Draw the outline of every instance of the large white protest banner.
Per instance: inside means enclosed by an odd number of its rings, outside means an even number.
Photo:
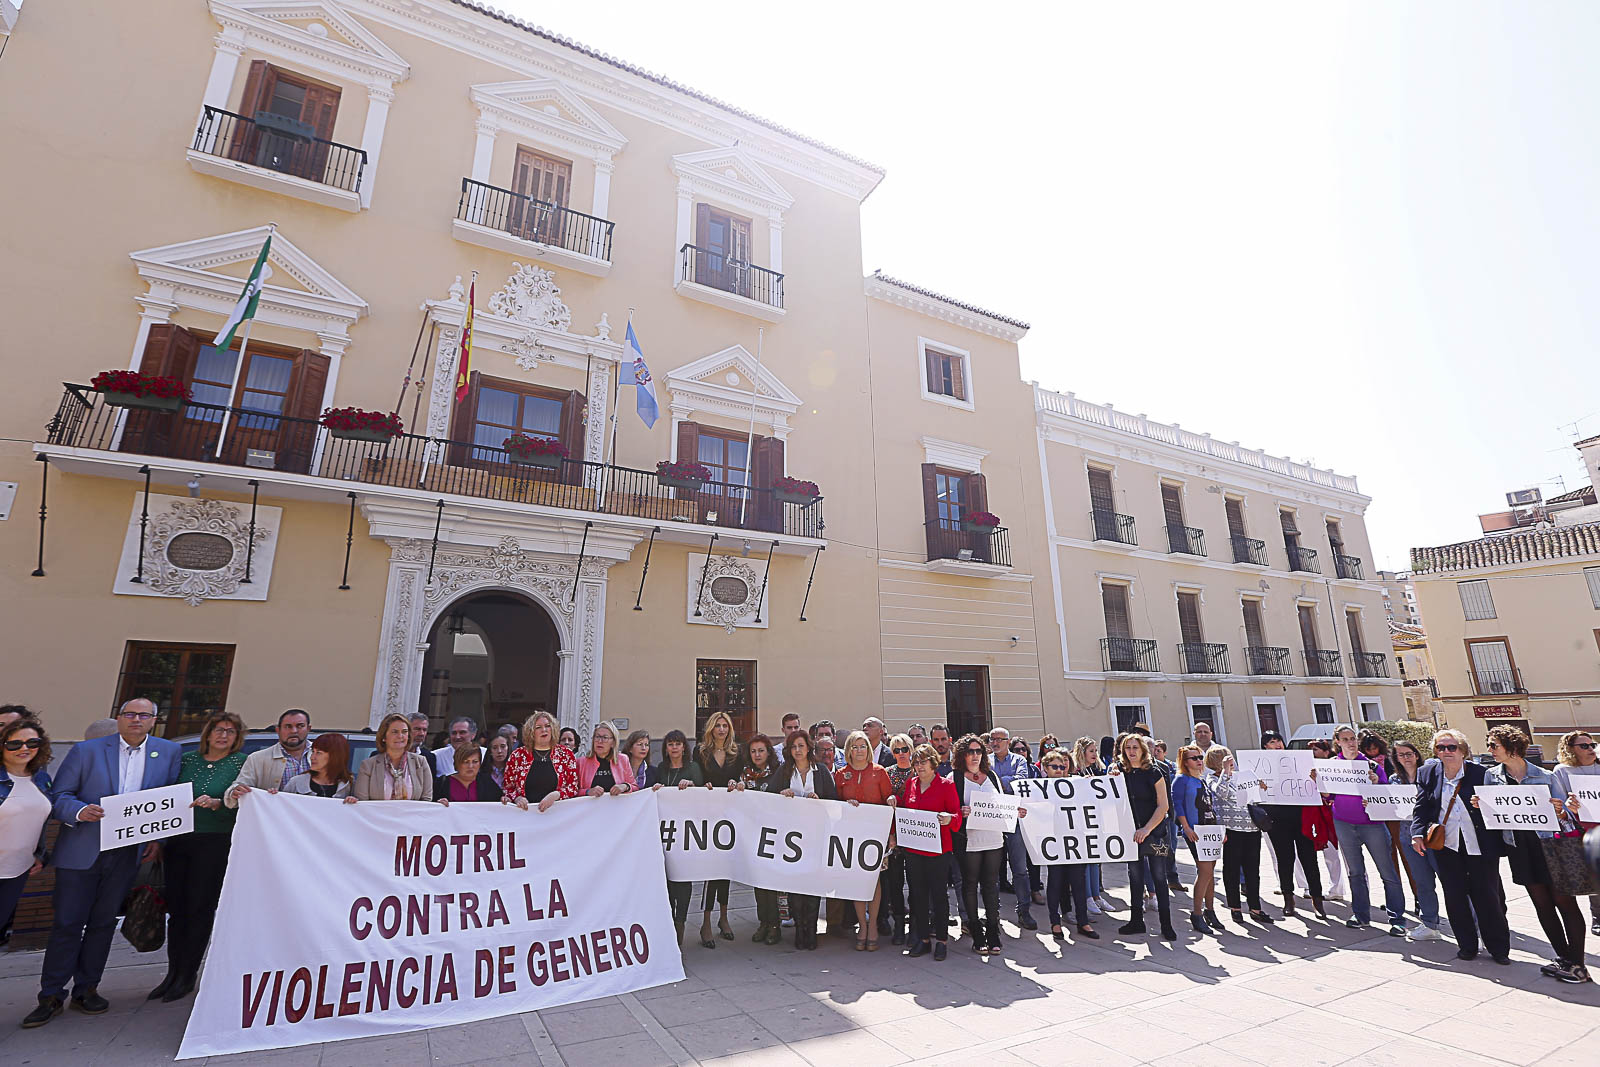
[[[1203,862],[1218,862],[1222,860],[1223,846],[1226,832],[1225,827],[1218,825],[1202,825],[1193,827],[1198,839],[1194,842],[1198,861]]]
[[[1374,785],[1369,783],[1361,787],[1364,810],[1370,820],[1387,822],[1396,821],[1407,822],[1411,821],[1418,790],[1415,785],[1396,784]]]
[[[101,821],[100,842],[102,851],[148,842],[188,832],[193,829],[193,803],[195,796],[192,783],[182,783],[104,797],[101,803],[105,815]]]
[[[1138,855],[1133,836],[1135,827],[1121,776],[1018,779],[1012,784],[1028,814],[1017,823],[1032,862],[1042,865],[1081,864],[1130,861]]]
[[[1017,828],[1019,800],[1016,796],[985,791],[974,791],[968,794],[968,813],[963,820],[964,829],[993,830],[1010,833]]]
[[[1600,777],[1586,777],[1573,774],[1569,776],[1572,788],[1572,794],[1576,796],[1579,804],[1578,818],[1584,823],[1600,823]]]
[[[887,805],[867,804],[856,806],[837,801],[784,796],[758,791],[735,793],[692,788],[659,790],[660,843],[665,854],[667,875],[672,881],[734,880],[759,888],[852,900],[871,899],[886,850],[892,810]]]
[[[1283,805],[1320,806],[1321,798],[1317,784],[1310,779],[1313,757],[1309,750],[1280,749],[1276,750],[1253,749],[1235,751],[1236,776],[1243,781],[1258,781],[1262,783],[1259,799],[1263,803]]]
[[[1349,760],[1337,759],[1313,759],[1313,768],[1316,773],[1315,783],[1320,792],[1327,794],[1360,796],[1364,787],[1371,784],[1371,765],[1364,759]]]
[[[1475,791],[1486,828],[1518,830],[1559,830],[1559,822],[1552,803],[1553,795],[1546,786],[1479,786]]]
[[[257,790],[242,799],[208,960],[178,1056],[188,1058],[382,1035],[474,1021],[624,993],[682,979],[683,971],[666,895],[655,793],[563,801],[544,813],[496,804],[443,805],[399,801],[345,805],[318,798]]]

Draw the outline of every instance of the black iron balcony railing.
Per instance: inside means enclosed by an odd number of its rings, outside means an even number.
[[[1179,643],[1178,648],[1179,661],[1181,672],[1189,674],[1230,674],[1227,644],[1218,643]]]
[[[657,472],[571,459],[550,470],[521,464],[501,448],[403,433],[381,442],[337,438],[313,420],[248,409],[191,402],[180,412],[166,413],[124,409],[106,404],[102,396],[85,386],[69,384],[47,432],[50,445],[290,472],[368,486],[385,486],[614,515],[649,521],[672,521],[817,538],[824,530],[820,497],[803,504],[780,500],[772,489],[709,481],[694,488],[673,488],[659,483]],[[216,447],[225,412],[229,418],[220,457]]]
[[[1290,662],[1290,651],[1287,647],[1265,646],[1246,646],[1245,651],[1250,676],[1286,676],[1292,673]]]
[[[358,192],[368,158],[364,150],[311,136],[302,123],[262,111],[252,118],[205,105],[192,147],[195,152],[257,166],[350,192]]]
[[[996,527],[985,532],[981,529],[968,531],[958,522],[953,523],[948,520],[936,519],[925,523],[929,561],[941,559],[977,562],[1007,567],[1011,566],[1007,527]]]
[[[1320,573],[1317,551],[1311,549],[1286,545],[1290,570],[1314,573]]]
[[[1306,673],[1307,677],[1343,677],[1339,652],[1335,650],[1322,650],[1307,647],[1304,651]]]
[[[1520,677],[1520,671],[1514,668],[1507,669],[1475,670],[1470,673],[1474,694],[1481,696],[1522,694],[1527,692]]]
[[[1107,510],[1093,509],[1091,513],[1094,540],[1112,541],[1130,545],[1137,545],[1134,517]]]
[[[1205,538],[1203,530],[1175,524],[1166,526],[1169,552],[1202,556],[1206,556]]]
[[[692,244],[684,244],[680,251],[682,276],[684,280],[727,292],[779,309],[784,307],[784,275],[734,258],[724,253],[700,248]]]
[[[1337,577],[1342,579],[1359,580],[1364,580],[1363,562],[1360,557],[1348,556],[1335,552],[1334,557]]]
[[[1231,539],[1234,562],[1250,564],[1267,567],[1268,563],[1265,541],[1241,536],[1233,536]]]
[[[1159,671],[1159,660],[1156,640],[1109,637],[1100,640],[1102,654],[1103,670],[1131,672],[1154,673]]]
[[[1350,654],[1353,670],[1353,676],[1359,678],[1385,678],[1389,677],[1388,668],[1388,658],[1385,654],[1376,652],[1354,652]]]
[[[463,177],[456,219],[501,231],[515,237],[610,262],[614,223],[573,209]]]

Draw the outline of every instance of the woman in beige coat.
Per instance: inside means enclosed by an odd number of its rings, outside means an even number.
[[[384,718],[378,731],[379,749],[361,764],[349,793],[349,798],[356,801],[383,800],[431,801],[433,797],[433,776],[423,756],[410,750],[409,723],[407,717],[399,714],[390,714]]]

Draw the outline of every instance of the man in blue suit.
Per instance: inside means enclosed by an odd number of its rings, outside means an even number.
[[[100,851],[100,821],[105,813],[100,803],[105,797],[173,784],[179,776],[181,750],[178,743],[148,736],[156,721],[156,706],[148,700],[134,699],[123,705],[117,716],[118,734],[76,744],[63,761],[51,792],[54,816],[63,824],[53,854],[56,877],[54,896],[54,924],[44,958],[38,1007],[23,1020],[22,1027],[39,1027],[61,1014],[71,980],[73,1007],[96,1016],[109,1010],[109,1003],[96,992],[106,965],[121,905],[137,874],[142,855],[138,845]],[[158,846],[151,842],[143,851],[145,856],[154,855]]]

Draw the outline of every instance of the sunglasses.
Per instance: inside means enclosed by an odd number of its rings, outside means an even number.
[[[1188,755],[1185,760],[1192,762],[1203,762],[1205,757],[1197,755]]]
[[[1453,743],[1448,744],[1438,744],[1433,747],[1436,752],[1454,752],[1458,750],[1459,746]]]
[[[1044,764],[1047,769],[1065,770],[1067,766],[1063,763],[1057,762],[1052,762]]]
[[[906,747],[891,748],[891,754],[903,754],[908,753],[912,750]]]
[[[40,749],[42,745],[42,740],[36,737],[28,740],[15,739],[6,741],[4,745],[6,751],[14,752],[19,751],[25,748],[31,751]]]
[[[964,753],[968,755],[984,755],[984,750],[980,747],[972,746],[964,750]]]
[[[1594,750],[1596,747],[1596,743],[1592,742],[1587,743],[1577,742],[1573,746],[1574,748],[1584,750]]]

